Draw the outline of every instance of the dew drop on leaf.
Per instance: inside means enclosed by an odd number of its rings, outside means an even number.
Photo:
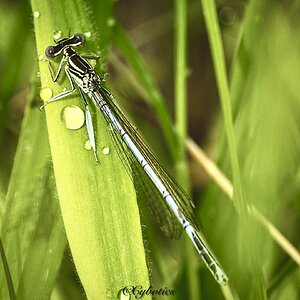
[[[62,120],[65,124],[66,128],[73,130],[74,130],[78,129],[82,127],[85,121],[85,116],[83,111],[79,106],[75,105],[71,105],[63,107],[62,114],[61,113]]]
[[[33,13],[33,17],[36,19],[40,17],[40,12],[38,11],[34,11]]]
[[[62,31],[58,30],[57,30],[53,32],[53,38],[56,40],[60,39],[62,36]]]

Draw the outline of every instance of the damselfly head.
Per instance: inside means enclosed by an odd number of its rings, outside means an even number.
[[[60,45],[64,47],[75,47],[83,45],[85,41],[85,37],[81,33],[77,33],[72,36],[68,38],[62,38],[54,42],[58,45]]]
[[[75,34],[69,38],[64,38],[60,39],[57,41],[55,41],[56,45],[54,46],[48,46],[46,49],[45,53],[47,58],[49,59],[53,59],[61,54],[65,49],[73,47],[77,47],[83,45],[85,41],[85,37],[82,34],[78,33],[76,34]]]

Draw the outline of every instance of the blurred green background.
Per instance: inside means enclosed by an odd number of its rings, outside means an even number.
[[[221,109],[220,100],[224,95],[216,77],[222,66],[214,58],[213,50],[216,45],[209,28],[210,14],[202,9],[208,1],[91,1],[84,2],[76,1],[76,5],[86,5],[100,37],[102,62],[109,73],[107,84],[120,105],[167,168],[177,171],[177,179],[190,189],[203,226],[203,234],[229,276],[229,286],[221,289],[207,270],[185,238],[178,241],[170,241],[157,230],[152,219],[142,218],[142,223],[147,225],[143,232],[151,284],[157,289],[167,287],[177,292],[172,296],[161,296],[154,299],[300,299],[300,253],[296,250],[300,243],[300,173],[299,169],[300,147],[300,100],[299,91],[300,69],[300,5],[298,1],[216,1],[217,23],[221,32],[227,70],[222,79],[229,81],[231,116]],[[28,1],[2,1],[0,5],[0,208],[2,251],[2,263],[0,269],[1,299],[24,299],[85,299],[85,287],[81,285],[66,239],[56,191],[44,113],[38,112],[40,83],[32,8]],[[186,124],[188,134],[220,168],[229,179],[233,182],[232,153],[224,126],[226,118],[233,122],[243,200],[247,207],[254,207],[270,221],[296,249],[281,239],[275,239],[259,217],[254,218],[239,214],[228,197],[196,160],[182,154],[182,149],[168,137],[172,131],[171,122],[176,124],[175,137],[180,136]],[[182,76],[186,85],[186,94],[182,96],[186,114],[175,100],[182,87],[176,78]],[[185,16],[187,21],[187,28],[183,35],[184,44],[178,43],[177,31],[180,19]],[[183,68],[177,68],[179,53],[187,47]],[[187,123],[180,128],[180,117]],[[42,241],[36,238],[39,234],[44,236]],[[59,0],[55,5],[59,11]]]

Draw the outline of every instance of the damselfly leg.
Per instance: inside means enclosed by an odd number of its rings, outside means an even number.
[[[97,154],[96,147],[94,130],[93,126],[92,119],[90,111],[87,100],[86,99],[83,92],[82,91],[80,87],[79,90],[85,106],[85,113],[86,125],[90,142],[91,146],[93,150],[94,156],[97,164],[98,162],[99,164],[99,158],[98,160]]]
[[[50,103],[55,101],[60,100],[68,96],[76,91],[76,87],[71,77],[70,76],[69,72],[66,69],[65,71],[67,76],[69,80],[71,85],[71,89],[69,90],[64,91],[54,96],[48,100],[39,108],[40,110],[44,109],[44,107]],[[59,78],[55,79],[58,80],[58,79]]]
[[[85,97],[83,92],[82,92],[81,88],[78,88],[83,101],[85,106],[85,117],[86,125],[90,143],[93,150],[94,156],[96,163],[99,163],[99,160],[97,154],[96,146],[95,137],[92,119],[90,111],[88,104],[88,102]],[[42,110],[47,105],[52,102],[60,100],[70,95],[76,91],[76,86],[67,68],[65,66],[65,72],[68,78],[71,85],[71,89],[66,91],[64,91],[54,96],[43,104],[39,109]],[[53,74],[53,69],[51,68],[50,61],[48,65],[53,82],[56,82],[59,78],[61,74],[63,63],[64,65],[64,57],[60,62],[58,70],[55,76]],[[87,56],[91,59],[93,59],[97,60],[101,57],[97,56]]]

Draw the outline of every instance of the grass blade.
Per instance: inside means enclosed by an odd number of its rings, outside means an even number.
[[[227,138],[234,184],[234,201],[236,208],[243,219],[247,215],[247,211],[243,196],[240,175],[239,163],[238,160],[236,143],[234,133],[233,121],[231,109],[231,104],[228,81],[226,73],[225,60],[223,46],[222,46],[220,29],[218,25],[215,3],[212,1],[203,0],[201,1],[203,8],[204,16],[211,47],[212,55],[218,88],[223,114],[225,130]]]
[[[244,269],[249,271],[254,274],[253,283],[254,287],[251,292],[259,299],[266,299],[266,291],[263,282],[263,275],[258,262],[259,261],[257,248],[253,246],[252,241],[257,238],[257,233],[255,232],[253,224],[248,215],[247,208],[248,196],[245,199],[242,185],[241,174],[236,142],[236,137],[233,124],[233,118],[231,108],[231,101],[225,63],[224,51],[221,38],[221,32],[219,26],[215,2],[213,1],[201,0],[204,14],[204,18],[209,38],[217,84],[223,115],[225,132],[227,140],[233,181],[233,199],[234,205],[239,215],[238,226],[240,229],[239,234],[244,255],[244,262],[248,262],[244,265]]]
[[[51,179],[52,171],[49,156],[49,146],[45,130],[44,117],[34,105],[37,90],[34,85],[31,97],[32,101],[28,103],[13,168],[5,203],[5,208],[1,223],[1,236],[17,297],[21,299],[37,299],[46,298],[50,296],[63,254],[65,245],[65,237],[63,232],[59,208],[55,198],[54,188]],[[1,299],[7,299],[7,289],[1,289]],[[0,272],[0,286],[5,287],[3,272]],[[38,153],[33,149],[39,148]]]
[[[67,129],[65,123],[61,119],[61,115],[66,105],[75,105],[79,107],[83,104],[78,93],[68,99],[48,105],[45,109],[52,157],[58,194],[67,236],[76,268],[88,298],[95,299],[106,299],[114,297],[127,285],[137,285],[148,286],[149,282],[142,237],[139,214],[132,183],[114,148],[106,121],[98,111],[95,127],[100,164],[96,165],[93,154],[85,150],[84,145],[88,137],[85,126],[77,131]],[[35,19],[35,31],[38,55],[43,54],[47,46],[53,44],[52,36],[54,32],[60,30],[65,37],[71,27],[74,32],[90,32],[86,45],[90,49],[97,49],[95,44],[100,44],[92,20],[91,12],[85,1],[42,1],[32,0],[32,10],[40,12],[40,18]],[[66,79],[54,84],[51,79],[46,63],[40,62],[42,87],[51,89],[54,95],[69,84]],[[107,146],[110,150],[108,155],[102,154],[101,149]],[[101,28],[102,32],[108,28]],[[101,48],[107,46],[102,44]]]

